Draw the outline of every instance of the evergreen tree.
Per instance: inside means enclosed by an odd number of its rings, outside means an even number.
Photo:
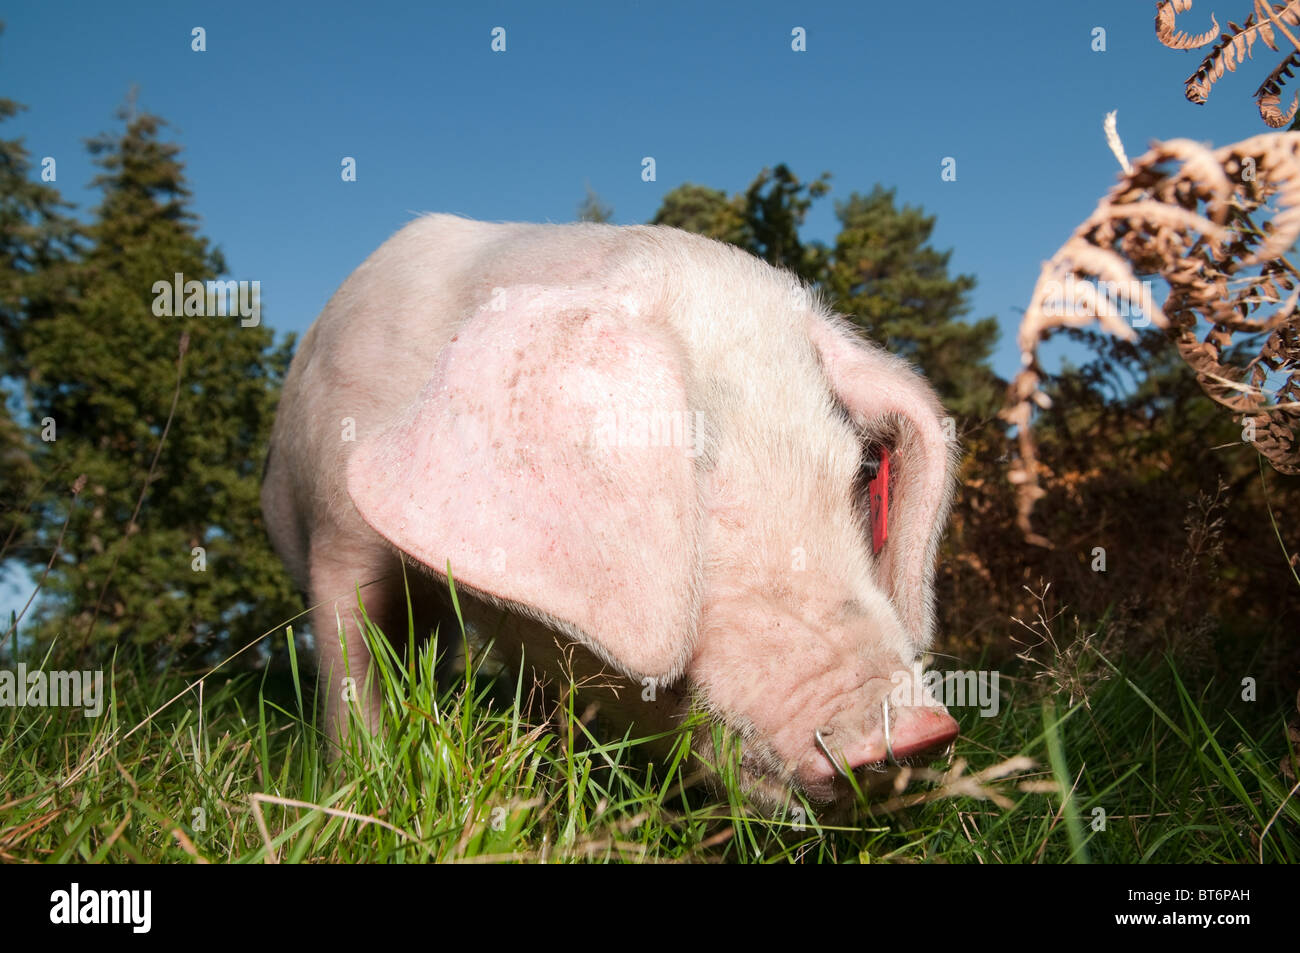
[[[817,244],[805,245],[798,234],[813,201],[829,192],[829,172],[804,185],[785,164],[779,164],[773,169],[763,169],[745,193],[745,218],[748,231],[752,237],[754,253],[771,264],[789,270],[810,284],[820,283],[826,264],[826,250]]]
[[[37,328],[73,298],[70,271],[77,253],[81,229],[65,212],[70,208],[53,186],[34,179],[31,161],[21,139],[0,139],[0,379],[5,381],[0,409],[0,559],[31,555],[29,535],[22,532],[23,511],[39,477],[24,430],[28,421],[15,420],[14,414],[24,411],[23,389],[32,372],[25,359],[21,331]],[[10,100],[0,98],[0,122],[10,119],[24,107]]]
[[[744,200],[738,196],[729,199],[725,192],[696,184],[686,183],[666,193],[651,224],[670,226],[734,245],[751,252],[757,251],[752,234],[746,222]]]
[[[239,646],[289,616],[294,602],[282,569],[266,542],[257,500],[265,443],[289,352],[264,325],[243,327],[239,316],[212,316],[212,303],[194,300],[202,314],[156,315],[157,282],[214,280],[226,270],[221,256],[196,231],[178,147],[158,140],[163,121],[149,114],[124,114],[125,130],[89,142],[101,172],[94,181],[104,196],[87,231],[90,243],[69,281],[81,294],[48,316],[21,314],[15,334],[27,373],[27,411],[34,420],[53,419],[57,439],[34,443],[33,456],[47,481],[30,526],[43,560],[53,548],[65,519],[68,523],[61,554],[48,580],[36,635],[106,643],[134,642],[175,648]],[[66,487],[80,473],[88,479],[75,504]]]
[[[586,187],[586,195],[578,207],[578,222],[609,223],[613,217],[613,209],[602,201],[600,197],[588,183]]]
[[[824,249],[803,243],[798,233],[813,200],[828,192],[829,173],[805,185],[782,163],[773,169],[763,169],[742,195],[728,197],[723,191],[688,183],[668,192],[651,223],[675,227],[737,246],[774,265],[791,271],[809,283],[819,282],[824,266]]]
[[[874,339],[919,366],[955,415],[969,420],[990,421],[999,406],[1006,385],[989,368],[988,361],[998,336],[997,319],[990,317],[972,323],[958,319],[969,312],[968,297],[976,283],[973,276],[947,274],[951,252],[940,252],[928,246],[936,219],[914,206],[895,207],[894,192],[877,186],[866,196],[855,193],[835,207],[841,228],[831,252],[825,285],[838,309],[854,318]]]

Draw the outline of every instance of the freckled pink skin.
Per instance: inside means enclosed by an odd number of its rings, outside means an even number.
[[[672,229],[650,227],[497,225],[432,214],[413,222],[377,250],[339,289],[299,347],[286,381],[263,489],[263,506],[273,543],[312,605],[324,704],[335,738],[344,731],[343,675],[363,676],[369,659],[354,619],[358,585],[370,617],[389,633],[405,633],[408,618],[399,558],[426,569],[412,578],[418,624],[431,624],[440,610],[439,581],[449,563],[472,623],[490,629],[508,612],[498,648],[554,681],[566,665],[604,674],[611,688],[590,690],[604,719],[648,733],[678,724],[692,696],[745,738],[746,772],[767,792],[795,785],[816,796],[832,796],[834,767],[813,740],[818,729],[842,767],[857,768],[886,758],[881,701],[932,641],[932,568],[951,492],[954,451],[941,432],[942,407],[909,365],[861,341],[786,274],[732,248]],[[888,540],[873,557],[859,474],[865,444],[888,443],[893,473]],[[899,758],[948,743],[957,725],[940,706],[892,707],[890,743]],[[373,685],[360,691],[360,715],[373,727],[379,698]],[[653,416],[688,429],[638,425]]]

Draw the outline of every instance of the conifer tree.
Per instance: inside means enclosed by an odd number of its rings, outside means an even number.
[[[936,219],[914,206],[895,207],[894,191],[876,186],[868,196],[855,193],[835,206],[841,228],[830,254],[826,286],[837,308],[855,319],[878,342],[917,364],[955,415],[980,421],[991,420],[1000,404],[1005,385],[987,365],[999,331],[994,317],[968,322],[959,319],[969,311],[968,297],[976,282],[972,275],[948,275],[950,252],[936,251],[928,244]]]
[[[257,499],[266,439],[289,352],[260,321],[214,314],[216,302],[199,294],[179,313],[166,314],[176,276],[203,283],[226,273],[223,257],[197,231],[177,146],[160,140],[162,119],[128,108],[122,134],[100,136],[88,144],[101,171],[94,181],[104,196],[87,231],[89,245],[67,278],[77,296],[44,316],[18,312],[14,336],[26,376],[26,412],[33,421],[50,420],[54,439],[33,441],[32,458],[46,482],[29,525],[41,561],[49,556],[67,519],[60,555],[47,581],[35,635],[85,643],[118,644],[130,641],[173,648],[237,647],[290,616],[294,602],[280,563],[268,548]],[[87,478],[75,504],[66,487],[80,474]]]
[[[32,422],[14,418],[24,412],[23,393],[31,371],[24,357],[23,332],[29,333],[68,303],[73,293],[68,275],[82,236],[78,225],[67,213],[70,208],[53,185],[37,177],[53,174],[57,167],[36,170],[21,139],[0,139],[0,379],[4,382],[0,413],[0,558],[19,558],[30,553],[31,537],[23,531],[23,512],[39,478],[24,429]],[[13,117],[24,107],[8,99],[0,99],[0,123]]]

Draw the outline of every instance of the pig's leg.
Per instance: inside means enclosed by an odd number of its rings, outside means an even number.
[[[313,545],[310,569],[312,610],[311,619],[315,639],[318,668],[318,704],[324,715],[327,737],[337,743],[347,735],[349,723],[348,708],[353,710],[362,728],[373,733],[378,728],[381,700],[380,686],[371,653],[361,633],[361,613],[357,603],[357,586],[361,586],[361,599],[368,617],[391,639],[406,631],[406,607],[400,563],[388,552],[381,550],[360,554],[355,548],[336,543]]]
[[[366,615],[402,656],[406,653],[408,627],[413,624],[416,638],[424,640],[437,628],[448,647],[457,647],[459,628],[443,585],[408,562],[404,579],[401,559],[387,548],[341,545],[314,547],[311,568],[311,585],[314,609],[311,618],[317,646],[319,708],[324,712],[327,735],[336,744],[347,735],[351,707],[363,729],[375,733],[380,725],[381,688],[372,655],[363,638],[356,589],[359,584]],[[346,560],[331,554],[348,553]]]

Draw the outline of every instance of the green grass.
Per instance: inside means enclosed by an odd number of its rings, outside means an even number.
[[[1293,862],[1300,858],[1300,814],[1284,707],[1242,701],[1239,685],[1220,679],[1194,689],[1170,662],[1114,664],[1093,651],[1084,662],[1107,679],[1093,683],[1086,700],[1051,694],[1036,680],[1004,676],[1001,715],[981,719],[973,709],[955,712],[963,728],[952,763],[919,772],[908,788],[831,823],[800,804],[772,819],[747,810],[725,763],[720,791],[704,781],[684,733],[666,764],[646,766],[636,738],[594,739],[571,700],[544,719],[522,719],[518,702],[530,688],[520,676],[474,671],[439,689],[432,644],[405,653],[378,652],[388,725],[378,737],[359,734],[337,764],[328,759],[296,652],[283,685],[265,677],[208,675],[199,681],[120,660],[106,675],[114,694],[102,718],[58,708],[0,708],[0,862],[610,862]]]

